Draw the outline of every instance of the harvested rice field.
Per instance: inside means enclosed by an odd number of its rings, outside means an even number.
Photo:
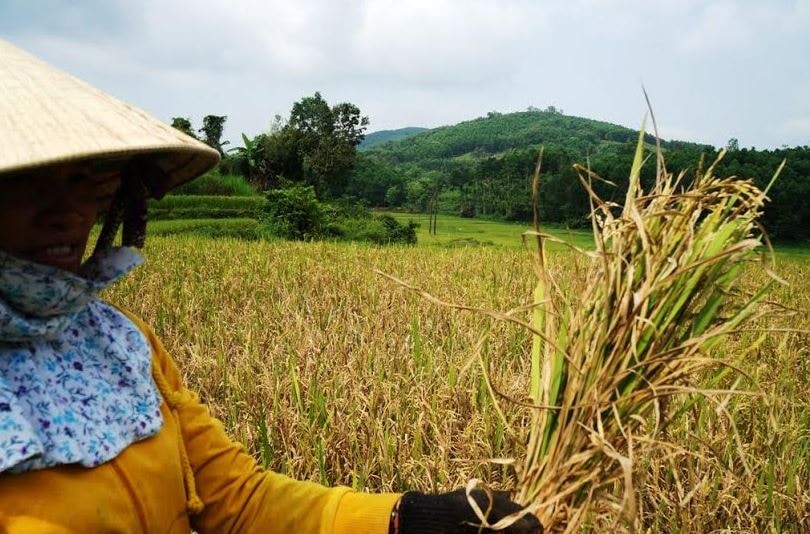
[[[442,491],[464,486],[470,478],[479,478],[498,487],[510,488],[516,479],[513,466],[489,460],[524,456],[531,411],[503,398],[526,399],[529,393],[531,338],[525,329],[478,314],[441,307],[375,273],[375,268],[424,290],[443,301],[502,311],[529,304],[536,281],[528,251],[515,248],[368,247],[348,244],[257,242],[178,235],[149,238],[146,249],[147,264],[104,296],[142,317],[152,326],[183,369],[189,386],[200,394],[234,437],[266,467],[303,479],[373,491],[412,490]],[[617,528],[656,532],[805,531],[810,523],[810,363],[810,335],[790,330],[810,330],[810,255],[777,253],[776,272],[788,285],[776,285],[768,298],[785,306],[779,313],[755,325],[769,332],[746,329],[724,339],[713,351],[733,363],[733,369],[691,377],[688,385],[709,391],[671,396],[662,410],[684,415],[661,430],[661,438],[670,443],[632,461],[640,522],[632,526],[616,513]],[[549,253],[548,270],[575,302],[583,262],[572,253],[559,250]],[[492,329],[482,354],[508,421],[499,418],[474,350],[483,330]],[[766,283],[766,273],[751,267],[741,282],[751,292]],[[593,521],[585,525],[598,530],[610,526]]]

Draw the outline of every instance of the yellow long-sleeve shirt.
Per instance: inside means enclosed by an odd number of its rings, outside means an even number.
[[[75,465],[62,466],[17,474],[0,473],[0,534],[87,532],[186,533],[193,529],[201,533],[253,532],[262,533],[387,534],[390,510],[399,496],[395,494],[362,494],[347,488],[326,488],[315,483],[296,481],[285,476],[261,469],[242,447],[227,436],[222,426],[184,385],[177,367],[150,329],[138,319],[129,316],[144,332],[152,346],[154,374],[164,398],[161,408],[165,423],[158,435],[131,445],[112,461],[91,469]]]

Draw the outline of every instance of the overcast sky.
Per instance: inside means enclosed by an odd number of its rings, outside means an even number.
[[[198,128],[205,114],[228,115],[226,136],[238,145],[241,131],[252,136],[267,129],[275,113],[286,117],[293,102],[318,90],[330,104],[349,100],[371,119],[370,131],[411,126],[432,127],[472,119],[494,110],[506,112],[553,105],[569,114],[637,127],[644,113],[642,83],[650,95],[662,137],[722,145],[735,136],[743,147],[769,148],[810,144],[810,0],[131,0],[0,0],[0,36],[49,62],[169,122],[172,116],[188,116]]]

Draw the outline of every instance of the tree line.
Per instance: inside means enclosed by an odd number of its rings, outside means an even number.
[[[572,165],[587,162],[593,171],[616,185],[595,182],[596,192],[605,199],[620,201],[624,196],[638,132],[604,122],[563,115],[560,110],[531,108],[524,112],[505,114],[495,113],[457,125],[435,129],[357,152],[369,121],[353,103],[328,104],[319,92],[295,102],[287,119],[277,116],[269,131],[251,139],[243,135],[243,146],[225,152],[219,138],[225,117],[205,118],[200,138],[223,153],[222,172],[243,175],[261,190],[271,190],[297,184],[312,186],[319,200],[341,199],[373,207],[529,222],[532,217],[531,178],[541,145],[544,149],[540,209],[541,220],[571,227],[588,226],[589,201]],[[764,188],[783,159],[788,163],[769,194],[770,198],[762,220],[771,237],[781,240],[807,240],[810,234],[810,146],[769,150],[741,149],[737,140],[731,139],[716,173],[753,179],[757,185]],[[716,159],[720,150],[708,145],[672,141],[662,143],[669,170],[684,170],[690,180],[699,164],[707,165]],[[652,161],[643,169],[642,182],[650,185],[654,179],[655,166]],[[191,130],[191,126],[174,119],[176,128]],[[652,147],[656,140],[649,134],[645,140]]]
[[[357,147],[363,139],[369,120],[355,105],[347,102],[330,106],[318,91],[312,96],[305,97],[293,104],[288,118],[276,116],[268,132],[250,138],[242,134],[243,146],[226,151],[222,147],[227,143],[220,140],[227,116],[206,116],[199,131],[203,137],[197,136],[188,118],[173,117],[172,125],[188,134],[200,139],[219,151],[224,156],[220,170],[225,173],[242,175],[261,190],[270,190],[296,185],[312,186],[320,200],[335,199],[342,196],[356,163]]]

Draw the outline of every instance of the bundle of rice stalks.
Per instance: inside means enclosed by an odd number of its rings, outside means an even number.
[[[518,469],[518,499],[537,515],[547,530],[574,530],[603,513],[632,520],[636,517],[633,487],[633,460],[645,447],[662,446],[655,435],[668,416],[661,403],[670,395],[694,391],[695,380],[709,369],[719,372],[731,365],[712,354],[712,348],[724,336],[739,330],[744,322],[762,313],[761,302],[768,288],[763,286],[756,294],[742,294],[737,283],[746,265],[758,259],[763,239],[757,223],[766,196],[751,181],[714,176],[717,161],[705,169],[698,169],[694,181],[686,185],[684,172],[676,176],[668,172],[659,146],[656,156],[656,179],[651,191],[642,191],[640,180],[644,151],[642,126],[623,207],[600,200],[590,185],[598,176],[579,165],[580,178],[591,198],[595,251],[584,252],[590,259],[583,292],[574,303],[564,301],[546,272],[542,241],[548,237],[538,231],[537,284],[532,324],[533,337],[531,402],[534,406],[526,459]]]

